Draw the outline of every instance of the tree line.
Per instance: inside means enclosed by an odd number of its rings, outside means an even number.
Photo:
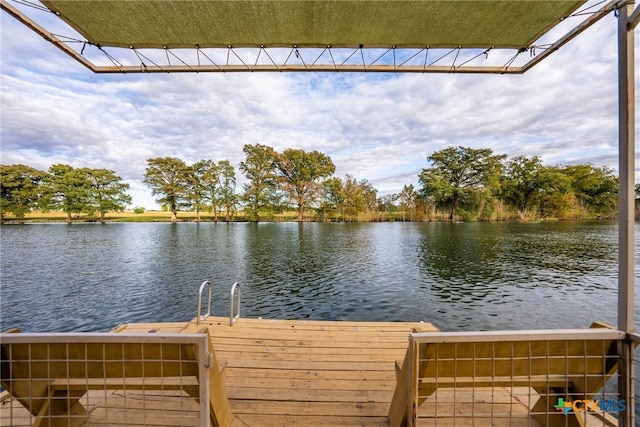
[[[27,166],[19,165],[0,165],[0,218],[4,219],[8,212],[23,220],[26,214],[37,208],[42,211],[64,211],[67,215],[67,222],[71,222],[74,214],[85,214],[104,223],[106,213],[123,211],[133,200],[127,193],[129,186],[114,171],[106,169],[74,168],[65,164],[54,164],[46,172]]]
[[[538,156],[518,156],[508,159],[506,155],[495,155],[491,149],[475,149],[464,147],[451,147],[433,153],[428,159],[433,166],[422,170],[419,176],[420,187],[416,203],[423,203],[434,215],[439,210],[444,211],[450,221],[458,219],[470,220],[558,218],[562,219],[597,218],[609,217],[617,213],[618,177],[608,168],[584,164],[565,166],[545,166]]]
[[[604,218],[616,215],[618,180],[610,169],[586,164],[566,166],[545,166],[538,156],[518,156],[510,158],[487,149],[451,147],[436,151],[427,158],[430,165],[418,174],[418,187],[407,185],[398,193],[378,197],[378,192],[369,181],[348,175],[343,178],[335,177],[335,166],[330,157],[321,152],[290,149],[278,152],[265,144],[246,145],[242,148],[246,159],[239,164],[239,171],[247,178],[241,192],[236,191],[236,168],[227,160],[200,160],[190,165],[175,157],[148,158],[143,181],[162,208],[171,212],[171,221],[177,221],[178,212],[186,210],[195,211],[195,221],[202,221],[202,212],[207,212],[215,219],[256,221],[271,220],[278,215],[295,208],[297,221],[312,219],[319,221],[366,221],[389,220],[423,221],[492,220],[553,218],[565,219]],[[123,211],[132,200],[127,191],[129,187],[113,170],[77,168],[56,163],[45,172],[23,165],[0,165],[0,214],[10,213],[21,219],[33,209],[65,211],[70,222],[73,214],[84,213],[101,221],[105,220],[106,213]]]
[[[239,164],[239,169],[246,177],[248,181],[241,194],[236,194],[236,179],[235,170],[228,160],[222,160],[217,163],[211,160],[201,160],[189,166],[181,159],[170,157],[148,159],[143,182],[150,188],[158,203],[166,206],[171,213],[171,220],[176,221],[178,211],[182,208],[190,208],[196,211],[196,222],[201,220],[200,212],[205,209],[212,213],[217,218],[217,211],[224,212],[225,220],[229,221],[242,205],[245,219],[252,221],[258,221],[262,218],[270,219],[275,214],[293,206],[297,211],[297,221],[303,221],[305,209],[316,207],[322,187],[320,180],[334,174],[335,166],[329,156],[318,151],[309,152],[299,149],[286,149],[280,154],[271,147],[259,144],[244,146],[245,160]]]

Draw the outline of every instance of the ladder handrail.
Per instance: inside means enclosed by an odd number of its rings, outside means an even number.
[[[230,326],[233,326],[240,316],[240,310],[241,288],[240,283],[236,282],[231,286],[230,297]],[[237,312],[234,317],[234,297],[236,288],[238,289],[237,308]]]
[[[206,319],[211,313],[212,288],[211,282],[205,280],[201,285],[199,290],[198,297],[198,302],[196,320],[196,324],[200,324],[200,322]],[[207,313],[203,316],[201,316],[202,295],[204,290],[205,286],[208,286],[208,298]]]

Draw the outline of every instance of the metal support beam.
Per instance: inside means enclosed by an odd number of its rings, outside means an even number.
[[[620,177],[619,198],[619,301],[618,324],[619,329],[628,332],[633,332],[634,326],[634,237],[635,167],[635,85],[634,62],[634,32],[627,30],[628,19],[633,10],[633,3],[627,3],[619,9],[619,29],[618,33],[619,51],[619,170]]]
[[[93,64],[81,55],[72,49],[63,41],[36,23],[13,6],[6,0],[0,0],[0,6],[1,10],[4,10],[19,21],[67,54],[89,69],[95,72]]]
[[[628,30],[632,30],[637,26],[640,21],[640,7],[638,7],[632,14],[629,18],[628,21]]]
[[[635,196],[635,92],[634,49],[634,30],[629,24],[634,11],[633,1],[623,1],[619,9],[618,36],[619,114],[619,193],[618,238],[619,249],[618,302],[618,329],[630,333],[634,331],[634,226]],[[620,396],[624,398],[632,398],[634,389],[631,361],[631,341],[621,342],[622,346],[618,385]],[[619,426],[631,427],[634,420],[634,405],[629,404],[625,412],[620,413]]]
[[[472,66],[452,67],[451,65],[426,67],[409,65],[398,66],[388,65],[377,65],[347,64],[338,66],[323,64],[306,65],[302,64],[281,65],[269,64],[247,65],[243,64],[203,65],[178,65],[161,66],[155,65],[118,66],[93,66],[92,71],[99,74],[108,73],[179,73],[202,72],[315,72],[392,73],[412,73],[471,74],[522,74],[522,67]]]
[[[522,67],[522,72],[524,73],[569,42],[575,38],[598,21],[615,9],[618,2],[617,0],[612,0],[579,25],[563,36],[546,49],[540,54],[536,56]]]

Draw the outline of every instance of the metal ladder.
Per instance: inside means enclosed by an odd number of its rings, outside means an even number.
[[[199,324],[211,315],[212,290],[212,284],[208,281],[204,281],[199,288],[198,297],[196,321],[196,324]],[[233,326],[240,317],[241,286],[239,282],[235,282],[231,287],[230,296],[230,304],[229,325]],[[206,314],[202,315],[202,297],[205,288],[208,288],[208,301]],[[234,302],[236,302],[235,316],[234,314]],[[237,288],[237,300],[235,296]]]

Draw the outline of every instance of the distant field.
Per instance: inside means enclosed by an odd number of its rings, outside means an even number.
[[[106,215],[105,222],[170,222],[172,213],[161,211],[146,211],[138,215],[132,211],[112,212]],[[27,215],[23,221],[30,223],[64,222],[68,219],[66,213],[58,211],[44,213],[37,210]],[[378,221],[405,221],[404,215],[400,212],[393,214],[383,213],[362,214],[345,220],[350,221],[365,222]],[[297,211],[290,211],[282,213],[262,216],[260,222],[297,222]],[[178,212],[177,218],[179,222],[190,222],[195,220],[196,214],[191,211]],[[71,217],[73,222],[98,222],[99,218],[89,216],[85,214],[75,214]],[[206,212],[199,214],[203,222],[212,222],[216,219],[210,214]],[[245,222],[245,215],[241,212],[231,217],[231,222]],[[317,221],[318,219],[313,212],[307,212],[304,221]],[[5,222],[10,223],[19,221],[16,217],[8,214],[4,218]],[[345,218],[328,218],[326,220],[333,221],[340,220],[344,222]],[[224,221],[224,214],[220,214],[217,219],[220,223]]]
[[[159,211],[147,211],[141,214],[137,214],[132,211],[125,211],[123,212],[114,212],[106,214],[106,221],[111,222],[159,222],[170,221],[172,213]],[[38,211],[34,211],[26,216],[24,219],[27,222],[55,222],[66,221],[67,217],[66,213],[55,211],[45,213]],[[100,219],[95,217],[90,217],[84,214],[75,215],[71,216],[73,221],[86,222],[98,221]],[[178,221],[192,221],[195,217],[195,212],[178,212]],[[11,222],[18,221],[15,217],[7,214],[4,221]],[[209,215],[200,215],[204,220],[209,221],[213,220]]]
[[[105,220],[108,222],[170,222],[171,218],[171,213],[162,211],[146,211],[138,215],[132,211],[125,211],[123,212],[112,212],[107,214]],[[55,211],[45,213],[38,211],[33,211],[25,217],[23,221],[33,223],[56,222],[64,222],[68,219],[65,212]],[[291,213],[277,214],[269,219],[265,218],[261,220],[280,222],[289,221],[295,221],[297,218],[297,212],[289,212]],[[85,214],[75,214],[71,217],[73,222],[98,222],[99,218],[95,217],[91,217]],[[177,213],[178,221],[194,221],[197,213],[190,211]],[[213,222],[215,217],[207,212],[200,214],[201,219],[206,222]],[[241,213],[231,217],[232,222],[244,221],[244,215]],[[4,218],[5,222],[17,222],[19,221],[15,216],[7,214]],[[224,221],[224,215],[218,215],[218,221]],[[304,220],[313,220],[313,216],[309,215]]]

